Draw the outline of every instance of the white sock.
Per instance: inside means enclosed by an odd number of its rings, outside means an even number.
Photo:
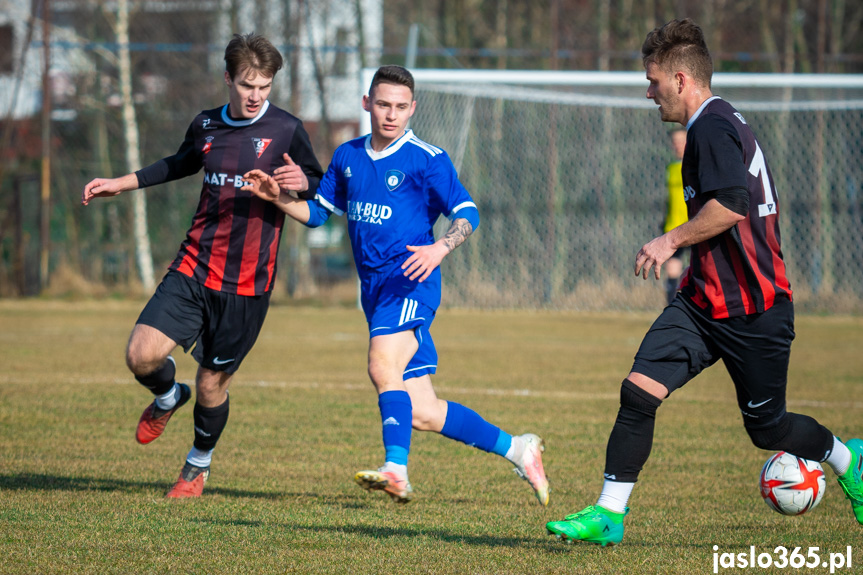
[[[180,397],[180,386],[175,382],[170,390],[164,394],[157,396],[155,400],[156,405],[158,408],[166,411],[174,408]]]
[[[838,438],[834,436],[834,443],[830,455],[825,461],[833,470],[838,476],[843,475],[849,468],[852,460],[852,456],[850,451]]]
[[[408,476],[407,469],[407,465],[397,464],[390,462],[386,462],[383,467],[381,467],[379,471],[392,472],[399,476],[404,478],[407,480]]]
[[[208,468],[211,463],[212,456],[214,449],[203,451],[196,448],[192,447],[187,457],[187,463],[195,467],[202,468]]]
[[[605,480],[602,491],[597,503],[597,505],[614,512],[619,513],[624,513],[626,509],[627,503],[635,484],[634,482],[620,482]]]
[[[512,436],[511,444],[504,457],[513,464],[518,465],[522,458],[524,450],[524,442],[520,436]]]

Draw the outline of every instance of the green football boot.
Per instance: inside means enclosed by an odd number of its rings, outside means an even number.
[[[852,453],[852,458],[851,463],[847,471],[841,476],[837,477],[840,486],[845,494],[846,498],[850,500],[853,512],[858,523],[863,524],[863,440],[855,438],[850,440],[845,444]]]
[[[579,512],[566,516],[563,521],[555,521],[547,523],[546,527],[548,532],[560,539],[571,541],[583,541],[598,544],[603,546],[619,544],[622,540],[624,533],[623,519],[629,511],[628,506],[624,513],[616,513],[599,506],[590,506]]]

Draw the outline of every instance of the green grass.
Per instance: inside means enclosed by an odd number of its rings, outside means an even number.
[[[410,464],[415,501],[397,507],[385,496],[363,492],[352,481],[353,472],[381,464],[380,428],[375,396],[365,370],[367,332],[360,311],[274,306],[258,342],[231,386],[231,419],[218,448],[203,499],[167,502],[163,495],[176,478],[192,440],[192,409],[181,409],[158,442],[140,447],[133,439],[135,422],[151,397],[127,374],[123,349],[142,302],[61,302],[0,300],[0,574],[296,573],[712,573],[714,552],[772,552],[775,547],[819,547],[823,557],[852,545],[855,573],[863,559],[863,535],[829,470],[827,492],[820,506],[805,517],[787,518],[768,510],[757,488],[759,470],[769,454],[752,447],[742,427],[730,379],[717,365],[673,396],[659,412],[654,450],[633,496],[623,545],[613,548],[563,544],[545,535],[544,524],[593,503],[601,487],[605,444],[617,410],[619,384],[653,315],[443,311],[433,329],[441,360],[435,381],[439,396],[464,403],[513,433],[535,431],[547,439],[546,468],[553,484],[549,508],[538,507],[527,484],[516,478],[505,461],[435,435],[414,433]],[[790,373],[788,408],[814,416],[843,438],[862,434],[863,319],[856,317],[799,317]],[[195,362],[178,353],[178,378],[191,380]],[[772,572],[828,573],[821,568]]]

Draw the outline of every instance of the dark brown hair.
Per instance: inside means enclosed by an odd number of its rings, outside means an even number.
[[[250,69],[267,78],[273,78],[277,71],[282,68],[283,62],[282,56],[272,43],[263,36],[253,33],[243,35],[235,34],[227,46],[225,52],[226,70],[233,81],[237,74]]]
[[[642,46],[642,53],[643,63],[646,67],[648,63],[653,62],[666,72],[673,73],[678,70],[686,70],[698,84],[710,87],[713,70],[713,63],[701,28],[689,18],[672,20],[661,27],[656,28],[648,34]]]
[[[410,89],[412,98],[413,98],[415,85],[413,76],[406,68],[395,65],[387,65],[379,68],[374,75],[369,91],[370,97],[373,91],[376,86],[382,83],[387,83],[406,86]]]

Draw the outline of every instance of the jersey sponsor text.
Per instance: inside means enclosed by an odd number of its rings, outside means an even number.
[[[388,206],[376,204],[368,202],[348,201],[348,208],[347,217],[349,220],[382,225],[384,220],[392,218],[392,208]]]
[[[233,183],[234,187],[239,188],[247,184],[242,178],[241,175],[235,175],[224,173],[215,173],[205,172],[204,182],[208,184],[222,186]]]

